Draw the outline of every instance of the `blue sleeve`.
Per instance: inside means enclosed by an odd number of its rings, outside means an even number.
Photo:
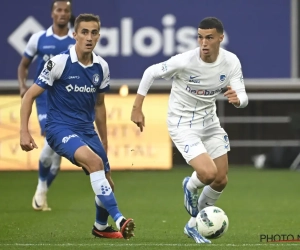
[[[101,93],[108,92],[110,89],[110,85],[108,85],[104,88],[100,89],[98,87],[97,92],[97,93]]]

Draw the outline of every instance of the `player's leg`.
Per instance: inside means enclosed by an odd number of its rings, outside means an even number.
[[[52,162],[52,157],[54,153],[55,152],[51,149],[46,140],[45,140],[43,149],[42,149],[39,160],[38,182],[37,188],[34,196],[32,201],[32,205],[35,210],[40,211],[47,211],[52,210],[48,207],[47,202],[47,194],[48,190],[47,181],[47,177],[49,173],[51,164]]]
[[[216,130],[214,136],[206,137],[208,138],[203,138],[203,142],[210,156],[213,160],[216,166],[217,170],[216,178],[214,180],[211,184],[204,187],[198,200],[198,207],[199,211],[208,206],[213,206],[217,201],[220,197],[224,188],[225,188],[227,183],[228,161],[227,153],[230,149],[229,142],[227,134],[224,134],[223,130]],[[196,226],[196,219],[192,216],[189,221],[189,226]]]
[[[177,148],[185,159],[194,169],[192,176],[184,178],[183,182],[184,198],[184,205],[187,211],[192,217],[196,217],[198,213],[198,190],[204,186],[211,183],[214,179],[216,174],[216,167],[214,163],[208,155],[204,146],[199,137],[198,132],[191,129],[190,130],[174,129],[169,129],[170,136]],[[187,236],[192,238],[196,243],[211,243],[196,230],[196,225],[192,225],[188,222],[184,228],[184,232]]]
[[[108,225],[108,220],[109,214],[100,200],[97,196],[95,196],[96,214],[96,218],[95,222],[93,226],[92,233],[95,237],[106,238],[123,238],[122,234],[111,226]],[[113,192],[114,192],[114,184],[111,177],[111,173],[110,171],[106,173],[106,177],[111,187]]]
[[[47,193],[48,189],[47,182],[47,177],[49,173],[52,162],[52,157],[54,152],[48,144],[47,140],[45,139],[43,148],[40,154],[39,160],[38,179],[38,183],[36,191],[34,196],[32,200],[32,206],[35,210],[40,211],[47,211],[51,210],[47,204]],[[43,94],[36,99],[36,105],[38,118],[42,136],[45,136],[45,124],[47,115],[46,98],[46,90]]]
[[[218,134],[217,133],[211,137],[207,140],[204,140],[204,145],[206,146],[207,150],[214,162],[217,168],[217,175],[214,181],[209,185],[205,186],[199,198],[198,203],[198,207],[201,211],[204,207],[216,205],[215,204],[220,197],[227,184],[228,180],[227,174],[228,172],[228,159],[227,152],[230,151],[230,147],[228,138],[227,134],[222,133]]]
[[[135,225],[132,219],[125,219],[119,210],[114,194],[108,181],[105,176],[104,165],[102,159],[96,154],[87,146],[81,146],[75,151],[74,158],[78,165],[83,167],[89,172],[90,176],[91,184],[94,192],[115,222],[118,228],[121,232],[124,238],[128,239],[134,236],[133,231]]]
[[[69,129],[61,129],[57,128],[53,129],[48,128],[47,133],[47,140],[56,153],[67,158],[74,164],[84,168],[86,172],[90,175],[91,185],[94,192],[97,197],[101,202],[112,218],[113,218],[125,239],[130,239],[133,235],[134,223],[132,219],[125,219],[119,210],[114,194],[108,180],[106,179],[105,170],[108,162],[103,163],[102,159],[83,141],[91,141],[92,139],[85,140],[82,135],[78,135]],[[100,142],[100,147],[102,147]]]
[[[57,176],[60,169],[61,161],[61,156],[54,152],[52,156],[52,163],[50,167],[50,170],[47,176],[47,184],[48,190],[49,188],[56,177]]]

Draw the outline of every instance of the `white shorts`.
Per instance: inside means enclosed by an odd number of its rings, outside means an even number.
[[[212,128],[208,131],[204,131],[200,129],[190,128],[185,127],[179,128],[173,126],[168,128],[170,136],[175,145],[182,155],[188,164],[192,159],[203,153],[208,153],[212,159],[217,158],[227,153],[230,149],[229,139],[227,134],[222,127],[218,127]]]

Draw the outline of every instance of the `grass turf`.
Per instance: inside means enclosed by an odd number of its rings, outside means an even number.
[[[268,243],[260,242],[260,235],[291,234],[296,238],[300,233],[299,194],[300,180],[300,173],[286,170],[264,170],[260,171],[250,167],[234,167],[229,170],[229,183],[220,199],[216,205],[225,210],[229,218],[229,230],[222,238],[214,240],[211,245],[197,245],[183,234],[183,228],[189,217],[183,206],[183,194],[181,184],[183,177],[191,174],[191,167],[175,168],[170,171],[137,171],[112,172],[116,188],[116,195],[120,209],[125,216],[134,218],[137,227],[135,233],[136,237],[128,241],[122,240],[96,239],[90,234],[95,215],[94,198],[89,179],[83,172],[61,172],[48,193],[48,202],[52,212],[34,212],[31,207],[31,202],[37,182],[37,172],[0,172],[1,203],[0,208],[0,249],[126,249],[225,249],[300,249],[300,242]],[[110,220],[110,224],[115,224]]]

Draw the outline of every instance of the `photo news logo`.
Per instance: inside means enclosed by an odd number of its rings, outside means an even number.
[[[260,234],[260,242],[271,243],[276,243],[293,242],[299,242],[300,244],[300,234],[295,235],[291,234]]]

